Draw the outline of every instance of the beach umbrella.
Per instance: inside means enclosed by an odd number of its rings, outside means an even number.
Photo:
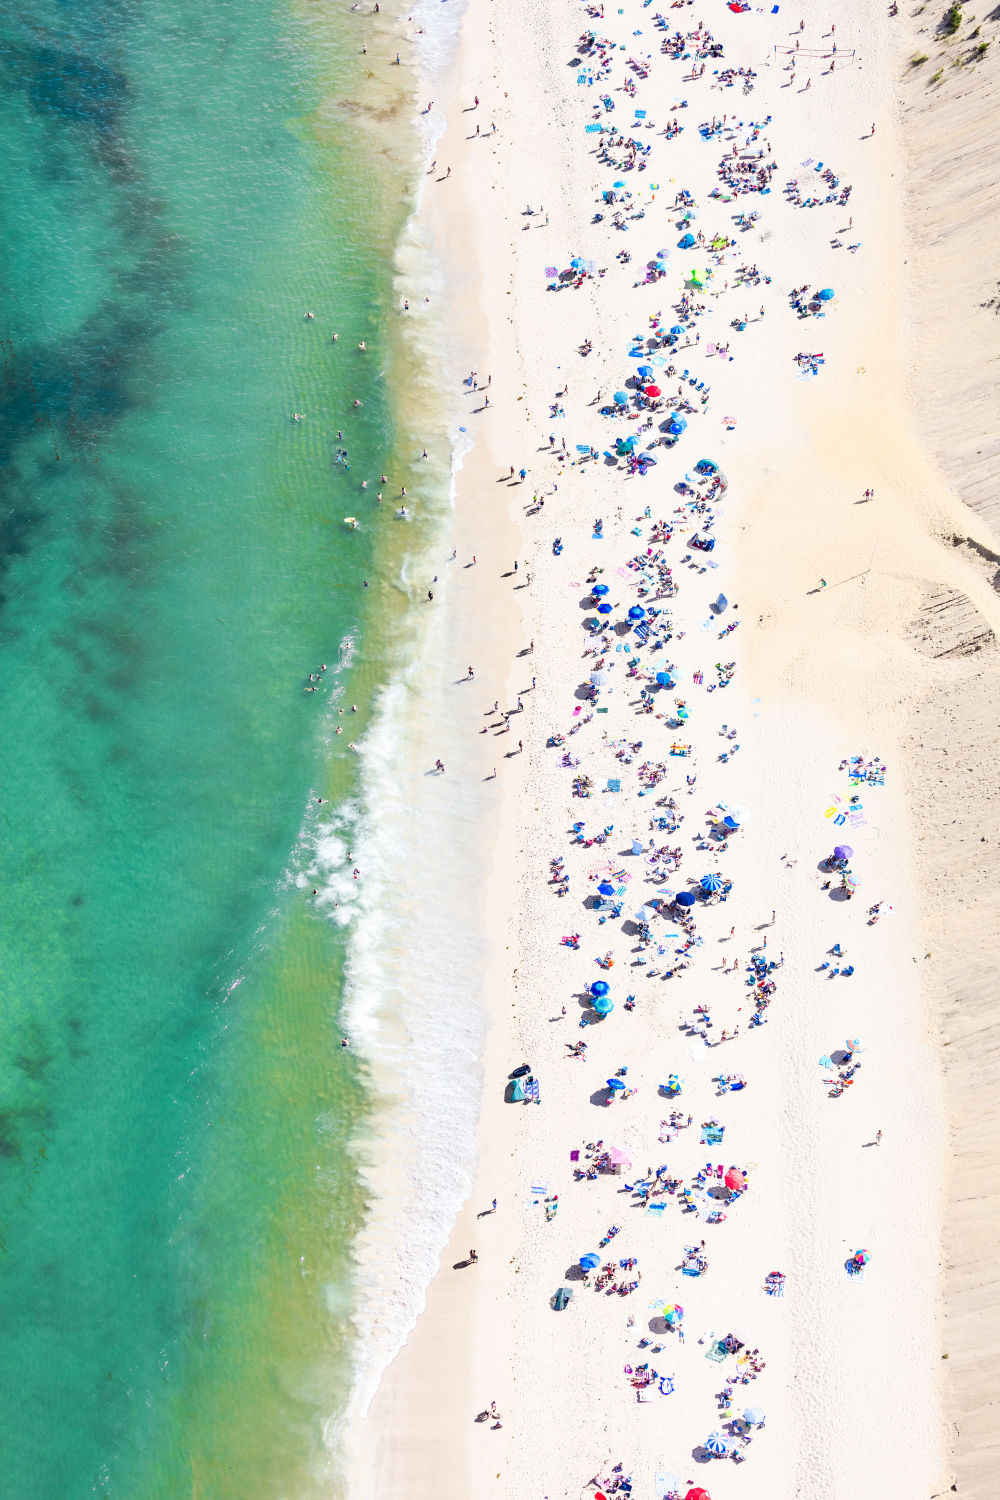
[[[688,1490],[684,1500],[712,1500],[709,1494],[702,1486],[698,1486]]]
[[[863,1050],[863,1046],[859,1039],[855,1038],[848,1038],[846,1045],[848,1051],[852,1053]]]
[[[689,907],[695,904],[696,897],[692,891],[680,891],[675,898],[677,905],[684,907]]]
[[[611,1147],[608,1151],[609,1158],[613,1165],[627,1167],[632,1165],[631,1159],[623,1149],[616,1147]]]
[[[596,980],[590,986],[590,993],[594,996],[599,996],[608,995],[610,988],[608,982],[601,980]]]
[[[866,1265],[870,1259],[870,1253],[865,1249],[861,1249],[855,1253],[853,1257],[854,1261],[860,1265]]]
[[[614,885],[606,881],[600,883],[598,887],[599,893],[603,896],[612,896],[616,893]],[[606,985],[603,991],[595,991],[598,993],[606,993],[608,988]]]
[[[661,389],[653,383],[644,388],[643,394],[648,398],[654,399],[660,397],[661,393]]]
[[[765,1420],[765,1413],[758,1407],[748,1407],[743,1414],[744,1420],[749,1424],[755,1426],[761,1425]]]
[[[621,189],[625,187],[625,182],[620,180],[613,183],[613,189]]]
[[[654,372],[652,367],[648,365],[642,365],[637,368],[637,373],[640,377],[647,378],[652,377]]]
[[[817,296],[818,300],[825,302],[833,299],[835,295],[834,290],[829,288],[818,291]]]
[[[647,925],[654,919],[657,914],[655,907],[643,906],[636,912],[634,920],[640,923]]]
[[[610,1078],[606,1080],[606,1085],[609,1090],[613,1092],[624,1092],[626,1088],[624,1081],[617,1077],[615,1078]]]
[[[704,1445],[707,1450],[715,1456],[724,1456],[728,1454],[730,1450],[730,1442],[722,1432],[713,1432],[706,1440]]]
[[[833,853],[836,859],[845,860],[851,858],[854,851],[850,846],[842,845],[835,846]]]
[[[713,873],[708,875],[701,880],[701,889],[707,892],[714,892],[722,889],[724,883],[720,875]]]
[[[622,391],[616,391],[613,395],[613,399],[615,403],[622,406],[627,405],[628,401],[628,396],[626,392]]]
[[[591,591],[594,596],[603,597],[609,593],[609,586],[602,583],[594,585]]]
[[[694,236],[687,232],[678,242],[678,248],[683,249],[692,248],[696,242]]]
[[[637,621],[643,619],[646,613],[645,609],[638,605],[633,605],[628,611],[628,618]]]
[[[684,1313],[683,1307],[679,1305],[671,1305],[664,1309],[664,1316],[667,1322],[673,1325],[678,1323],[682,1320]]]
[[[599,1255],[593,1252],[587,1252],[579,1258],[579,1264],[586,1270],[591,1270],[597,1268],[601,1263]]]
[[[735,1168],[731,1168],[726,1172],[724,1180],[727,1187],[732,1191],[743,1192],[746,1188],[746,1180],[742,1172]]]
[[[574,269],[581,270],[585,268],[586,262],[581,258],[575,258],[570,261],[570,266]]]
[[[683,417],[675,414],[671,418],[667,427],[668,433],[675,436],[679,435],[686,430],[687,422]]]
[[[605,616],[611,613],[613,609],[612,605],[605,602],[597,606],[597,613]]]
[[[604,1016],[610,1013],[614,1007],[610,997],[605,994],[596,998],[593,1002],[593,1010],[600,1016]]]
[[[670,688],[674,686],[674,681],[668,672],[661,671],[656,673],[655,679],[657,684],[663,687]]]
[[[682,335],[686,330],[680,325],[675,325],[670,328],[670,333],[678,337]]]

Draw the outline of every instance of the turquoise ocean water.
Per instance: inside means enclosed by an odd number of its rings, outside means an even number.
[[[0,1420],[4,1434],[2,1492],[15,1500],[329,1495],[323,1431],[349,1381],[350,1239],[365,1205],[343,1146],[370,1105],[336,1025],[344,939],[288,873],[313,797],[350,798],[356,762],[343,742],[363,732],[368,690],[382,671],[376,579],[389,520],[348,532],[341,519],[364,508],[355,477],[391,468],[396,442],[383,327],[392,305],[391,254],[405,214],[399,160],[371,162],[351,100],[359,79],[359,34],[345,11],[217,0],[30,0],[0,21],[0,144],[5,162],[0,281],[0,794],[3,818],[0,893]],[[332,462],[340,427],[351,452],[351,473]],[[362,708],[336,740],[337,704]],[[307,674],[326,662],[322,692],[305,693]]]

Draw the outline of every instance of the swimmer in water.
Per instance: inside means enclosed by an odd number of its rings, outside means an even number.
[[[304,316],[306,320],[311,320],[315,318],[315,314],[311,311],[307,311]]]

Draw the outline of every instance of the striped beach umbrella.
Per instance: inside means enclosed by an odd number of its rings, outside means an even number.
[[[730,1444],[725,1435],[720,1432],[714,1432],[707,1438],[704,1447],[714,1456],[726,1456],[730,1450]]]

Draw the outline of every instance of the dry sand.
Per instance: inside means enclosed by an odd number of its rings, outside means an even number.
[[[494,377],[474,456],[459,479],[456,542],[487,575],[467,576],[455,608],[455,655],[471,654],[470,629],[484,709],[497,695],[509,706],[531,667],[539,686],[508,736],[483,738],[483,774],[497,761],[503,833],[485,892],[496,922],[483,979],[495,1022],[486,1056],[478,1186],[443,1254],[425,1313],[388,1372],[361,1432],[356,1494],[577,1496],[622,1459],[639,1496],[671,1469],[716,1497],[854,1497],[862,1489],[921,1496],[947,1487],[936,1323],[946,1131],[935,1041],[940,1022],[948,1088],[951,1207],[943,1250],[947,1413],[958,1423],[959,1494],[986,1495],[994,1435],[982,1398],[984,1361],[997,1343],[989,1274],[995,1230],[997,1109],[988,1089],[998,548],[984,514],[994,435],[978,432],[982,371],[995,370],[997,326],[969,287],[986,283],[986,258],[963,286],[939,181],[952,156],[920,91],[907,79],[901,129],[895,113],[896,52],[902,40],[882,8],[855,4],[837,17],[838,72],[784,89],[783,55],[797,15],[707,15],[726,62],[710,63],[707,77],[660,56],[649,10],[589,23],[582,6],[489,6],[466,18],[459,79],[437,159],[454,170],[429,208],[446,253],[459,268],[455,322],[468,350],[476,324],[468,267],[482,276],[479,361]],[[601,849],[567,851],[569,822],[614,823],[615,866],[644,876],[626,850],[647,837],[652,798],[639,801],[631,770],[620,793],[571,798],[560,750],[545,749],[548,733],[566,732],[592,661],[581,661],[584,581],[591,565],[604,567],[615,604],[634,601],[625,563],[647,541],[631,534],[646,506],[678,532],[665,550],[680,586],[666,657],[676,665],[693,717],[681,736],[638,714],[621,653],[603,694],[608,711],[566,742],[601,789],[618,765],[600,737],[643,739],[640,759],[664,760],[671,739],[691,741],[699,783],[689,798],[679,759],[656,794],[673,791],[688,817],[669,843],[684,847],[683,877],[700,876],[715,862],[690,848],[706,809],[720,799],[745,805],[751,818],[721,863],[733,895],[698,919],[703,942],[690,971],[667,982],[633,976],[634,941],[582,908]],[[604,448],[612,431],[591,402],[628,371],[627,343],[706,257],[674,250],[676,217],[665,210],[677,186],[695,190],[699,228],[730,232],[733,208],[705,198],[725,143],[698,138],[702,119],[775,117],[765,132],[779,166],[759,224],[739,245],[773,279],[708,301],[690,368],[712,382],[709,407],[646,480],[598,466],[562,469],[539,449],[551,431]],[[653,54],[653,81],[638,87],[656,127],[643,220],[624,234],[589,226],[598,190],[615,178],[582,130],[596,94],[577,88],[572,41],[587,24]],[[701,1161],[754,1163],[750,1191],[717,1227],[683,1215],[672,1197],[659,1223],[619,1195],[620,1183],[572,1181],[569,1152],[601,1137],[631,1150],[637,1171],[664,1161],[687,1181]],[[768,1363],[762,1379],[736,1390],[769,1412],[740,1473],[694,1450],[717,1425],[718,1372],[698,1338],[740,1325]],[[817,865],[836,838],[826,813],[842,757],[867,750],[889,763],[886,787],[864,792],[867,824],[851,835],[864,885],[849,909],[824,892]],[[718,525],[717,569],[696,573],[681,563],[690,522],[671,487],[700,456],[716,458],[731,482]],[[613,1222],[623,1227],[607,1254],[637,1255],[644,1281],[623,1300],[579,1287],[565,1314],[548,1300]],[[748,1034],[742,976],[720,972],[765,938],[786,957],[766,1026]],[[855,187],[849,208],[791,209],[779,193],[807,157],[824,159]],[[858,1083],[842,1099],[828,1100],[817,1060],[854,1030],[866,1040]],[[577,1026],[595,954],[614,948],[614,1013],[598,1027]],[[544,266],[591,254],[609,273],[597,287],[546,292]],[[652,1298],[687,1307],[686,1341],[648,1334],[662,1353],[639,1352]],[[792,285],[835,286],[839,295],[824,322],[799,324],[787,306]],[[683,1076],[693,1128],[661,1146],[664,1078]],[[681,1026],[698,1002],[741,1036],[716,1048],[693,1047]],[[503,1105],[509,1070],[527,1058],[542,1082],[539,1108]],[[640,1404],[622,1370],[647,1358],[677,1383]],[[712,67],[749,64],[760,72],[751,95],[710,89]],[[707,604],[719,589],[738,601],[741,630],[718,643]],[[967,195],[974,202],[983,100],[969,95]],[[633,290],[637,269],[660,245],[672,247],[669,275],[655,287]],[[608,1109],[591,1101],[621,1064],[639,1092]],[[709,1272],[702,1280],[676,1272],[682,1244],[708,1240]],[[830,981],[816,967],[837,939],[848,946],[856,973]],[[799,381],[791,356],[822,347],[827,361],[816,380]],[[566,853],[571,893],[559,900],[547,884],[549,857]],[[728,1125],[724,1149],[698,1145],[698,1122],[715,1114]],[[865,1244],[874,1260],[861,1286],[846,1281],[844,1258]],[[711,1077],[722,1068],[749,1080],[746,1092],[717,1100]],[[734,685],[708,697],[713,661],[735,658]],[[662,141],[670,99],[690,99],[676,141]],[[739,725],[738,757],[720,765],[720,722]],[[509,571],[511,511],[529,591]],[[763,1274],[789,1275],[782,1301],[765,1298]],[[473,1420],[491,1399],[504,1413],[499,1432]],[[704,345],[730,339],[733,363],[706,359]],[[565,420],[553,425],[548,405],[569,381]],[[529,468],[524,487],[498,484],[511,462]],[[882,898],[894,909],[874,929],[864,907]],[[565,1061],[565,1041],[591,1043],[587,1062]],[[961,227],[982,248],[978,204]],[[579,954],[559,944],[563,931],[583,934]],[[545,495],[544,510],[522,520],[523,503]],[[830,47],[814,26],[802,38],[819,52]],[[729,318],[748,310],[754,322],[735,335]],[[687,32],[699,13],[665,12]],[[559,1194],[551,1223],[536,1199]],[[464,139],[495,118],[490,141]],[[590,518],[604,516],[604,541],[593,541]]]

